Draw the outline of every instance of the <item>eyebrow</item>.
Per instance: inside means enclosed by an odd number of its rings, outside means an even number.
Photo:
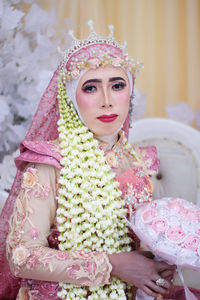
[[[82,87],[89,83],[97,83],[98,82],[99,83],[103,81],[100,79],[90,79],[86,81],[85,81],[83,85],[82,86]],[[126,82],[124,78],[120,77],[111,77],[110,79],[109,77],[109,82],[118,81],[116,80],[121,80],[125,82]]]

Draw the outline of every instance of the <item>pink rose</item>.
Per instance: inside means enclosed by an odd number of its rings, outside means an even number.
[[[169,208],[174,210],[178,212],[183,210],[184,208],[180,201],[182,199],[177,198],[173,198],[170,202],[169,200],[168,206]]]
[[[169,227],[169,229],[167,231],[166,235],[168,239],[176,243],[178,243],[182,241],[185,236],[185,234],[182,229],[181,226],[172,226],[174,227]]]
[[[179,214],[180,214],[185,217],[187,216],[188,211],[189,210],[183,207],[180,207],[179,210]]]
[[[166,220],[161,218],[159,219],[157,219],[152,222],[152,227],[155,232],[160,232],[164,233],[166,230],[168,226],[168,224]]]
[[[154,220],[152,219],[156,217],[156,210],[152,208],[147,210],[143,213],[142,217],[144,222],[148,222]]]
[[[198,221],[198,216],[199,218],[197,211],[192,210],[194,211],[188,209],[187,213],[186,218],[192,221]]]
[[[184,247],[187,249],[194,251],[196,251],[198,247],[200,244],[200,238],[197,236],[193,235],[189,235],[184,241]]]
[[[198,212],[194,210],[188,208],[182,207],[179,209],[179,213],[183,216],[189,220],[194,221],[198,221]]]

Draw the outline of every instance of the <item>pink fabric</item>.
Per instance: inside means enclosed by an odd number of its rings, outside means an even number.
[[[21,172],[19,171],[18,170],[13,184],[11,190],[10,194],[3,209],[1,213],[0,220],[0,300],[11,299],[15,299],[17,291],[18,291],[20,285],[21,279],[17,279],[10,271],[9,265],[6,256],[6,239],[8,232],[9,228],[9,224],[8,221],[11,214],[12,214],[13,208],[14,203],[20,189],[21,183]]]
[[[94,61],[94,63],[96,67],[96,62],[94,56],[94,52],[95,52],[97,59],[96,57],[96,61],[99,57],[107,55],[111,57],[117,57],[122,55],[122,50],[118,48],[115,46],[110,45],[106,43],[103,43],[99,44],[91,44],[81,49],[73,54],[69,59],[66,65],[67,72],[68,71],[72,71],[74,68],[73,64],[76,59],[76,63],[80,63],[81,62],[83,58],[87,61],[95,60]]]
[[[42,97],[37,110],[33,118],[33,120],[29,129],[28,132],[25,137],[25,141],[47,141],[56,139],[58,137],[57,122],[59,118],[59,113],[57,97],[58,90],[57,83],[58,83],[57,79],[59,75],[59,73],[57,69],[54,73],[52,78]]]
[[[159,169],[160,165],[160,161],[157,157],[157,150],[155,146],[148,146],[144,147],[139,147],[142,151],[142,148],[143,150],[144,148],[146,153],[144,157],[144,161],[148,161],[149,158],[151,160],[151,164],[150,169],[154,171],[157,171]]]
[[[58,153],[51,149],[45,142],[57,139],[58,137],[57,122],[59,118],[59,111],[57,97],[58,90],[57,83],[57,79],[59,74],[57,69],[54,73],[52,78],[42,97],[39,105],[32,122],[23,142],[20,145],[20,149],[21,155],[15,159],[18,170],[8,198],[2,211],[0,217],[0,294],[0,300],[11,299],[15,299],[20,283],[21,279],[16,278],[11,274],[7,259],[6,258],[6,239],[9,228],[9,219],[13,211],[15,200],[19,193],[21,185],[22,172],[28,162],[35,162],[49,164],[59,168],[61,167],[59,161],[60,157]],[[129,115],[124,125],[125,125],[126,136],[128,134],[128,125]],[[45,148],[47,148],[47,152],[43,153]],[[37,145],[37,141],[42,142]]]
[[[146,177],[142,177],[137,175],[137,169],[131,169],[126,171],[122,174],[114,176],[116,180],[119,181],[120,185],[119,187],[122,192],[122,197],[124,197],[127,193],[127,183],[133,186],[137,187],[138,194],[140,194],[143,189],[148,185],[148,181]]]
[[[166,295],[165,298],[165,299],[180,300],[186,300],[185,296],[185,292],[183,287],[177,286],[178,287],[174,287],[170,294]],[[190,291],[195,295],[197,299],[200,299],[200,290],[194,289],[195,288],[190,288]]]
[[[8,198],[2,211],[0,217],[0,279],[0,300],[11,299],[15,299],[21,280],[15,277],[11,274],[9,266],[6,257],[6,238],[8,233],[9,227],[9,219],[12,213],[15,200],[20,190],[21,184],[22,173],[21,173],[22,169],[25,165],[24,161],[30,161],[22,158],[22,163],[20,163],[20,159],[17,160],[20,165],[21,170],[18,170]],[[47,141],[56,139],[58,136],[57,125],[57,121],[59,118],[59,112],[57,100],[57,83],[58,71],[56,70],[47,88],[44,93],[27,134],[24,141]],[[24,142],[20,146],[20,151],[24,153]],[[28,156],[33,154],[29,153],[21,157]]]
[[[23,171],[25,167],[27,164],[27,162],[40,163],[51,165],[61,170],[61,166],[60,162],[61,156],[60,152],[56,151],[55,146],[51,143],[43,141],[40,142],[36,141],[25,141],[21,143],[21,154],[15,159],[15,163],[18,169],[22,171]]]
[[[22,290],[25,295],[26,293],[26,288],[32,290],[30,291],[34,290],[30,294],[35,297],[35,299],[51,300],[58,299],[57,294],[59,287],[58,283],[32,280],[27,280],[23,279],[21,283]],[[128,169],[130,170],[124,172],[119,175],[116,175],[115,179],[120,183],[120,189],[122,190],[123,187],[125,187],[127,182],[131,185],[136,186],[138,182],[139,182],[141,189],[144,189],[148,184],[147,179],[143,180],[144,178],[143,176],[139,177],[137,173],[137,169],[133,170],[134,169]],[[59,233],[56,228],[55,228],[48,238],[49,246],[52,248],[58,249],[58,242],[57,238],[59,234]],[[134,236],[133,240],[133,244],[132,245],[133,249],[137,249],[139,245],[138,241]],[[128,192],[126,188],[126,191],[123,191],[123,197],[125,197]],[[152,163],[155,159],[155,153],[154,151],[154,156],[152,156]],[[26,300],[30,299],[29,298],[27,294],[27,298],[23,298]],[[48,153],[48,148],[47,151]]]
[[[28,289],[32,288],[31,289],[32,291],[31,295],[33,296],[33,299],[48,300],[57,300],[61,299],[61,298],[57,296],[58,291],[60,291],[59,283],[41,281],[31,280],[22,280],[23,292],[24,294],[22,299],[25,300],[29,300],[30,298],[28,295]]]

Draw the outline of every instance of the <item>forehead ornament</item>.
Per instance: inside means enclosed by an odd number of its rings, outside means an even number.
[[[124,41],[124,45],[120,45],[115,39],[113,34],[114,32],[114,28],[111,24],[109,27],[110,33],[106,38],[101,36],[96,33],[94,29],[92,20],[89,20],[87,24],[90,28],[90,33],[88,38],[80,40],[75,37],[72,30],[68,31],[72,38],[71,46],[68,50],[64,51],[59,50],[62,56],[62,60],[59,67],[60,75],[62,82],[65,83],[70,80],[78,78],[81,70],[88,68],[95,68],[108,66],[121,67],[130,72],[135,77],[137,72],[144,66],[141,63],[136,61],[136,59],[132,58],[126,53],[126,49],[127,43]]]

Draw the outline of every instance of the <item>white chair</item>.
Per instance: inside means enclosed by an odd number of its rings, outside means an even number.
[[[165,196],[180,197],[192,202],[199,206],[200,206],[200,132],[189,126],[173,120],[158,118],[148,118],[139,120],[133,123],[133,127],[130,131],[129,138],[130,143],[144,146],[149,145],[156,145],[161,164],[159,171],[153,178],[154,188],[153,198],[158,199]],[[200,288],[200,273],[198,272],[185,269],[183,273],[186,282],[188,286]],[[178,278],[175,283],[180,284]]]

